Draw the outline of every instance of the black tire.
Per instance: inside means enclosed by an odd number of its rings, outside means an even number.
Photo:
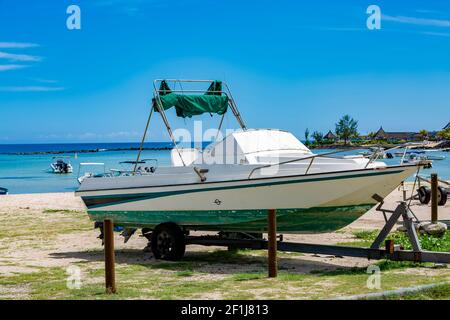
[[[177,224],[173,223],[164,223],[157,226],[154,230],[152,234],[151,245],[152,252],[155,258],[158,259],[169,260],[173,261],[180,260],[184,255],[186,246],[185,241],[184,233]]]
[[[439,186],[438,189],[438,205],[440,206],[444,206],[446,204],[448,196],[447,190],[444,188]]]
[[[430,188],[423,186],[419,188],[418,191],[419,200],[421,204],[427,204],[430,202],[431,196],[431,192]]]

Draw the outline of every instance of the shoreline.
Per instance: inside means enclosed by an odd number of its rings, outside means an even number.
[[[109,152],[128,151],[137,151],[140,149],[134,147],[130,148],[114,148],[108,149],[104,148],[92,149],[77,150],[57,151],[43,151],[21,152],[6,152],[0,153],[0,155],[43,155],[60,154],[64,154],[87,153]],[[174,147],[155,147],[153,148],[142,148],[142,150],[151,151],[157,151],[172,150]]]
[[[128,151],[139,151],[139,147],[131,147],[127,148],[101,148],[91,149],[69,150],[32,151],[28,152],[0,152],[0,155],[51,155],[85,153],[111,152]],[[391,149],[402,144],[372,144],[354,145],[350,144],[346,145],[338,144],[327,144],[325,145],[307,145],[308,148],[312,150],[319,149],[349,149],[349,150],[358,148],[363,149],[367,149],[373,147],[380,147],[386,149]],[[431,147],[424,146],[420,146],[412,147],[412,149],[425,149],[429,150],[442,149],[443,152],[450,152],[450,142],[443,142],[444,146],[440,146],[440,144],[436,144]],[[174,147],[168,147],[145,147],[141,150],[150,151],[166,151],[174,149]]]

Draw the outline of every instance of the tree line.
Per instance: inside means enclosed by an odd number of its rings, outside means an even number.
[[[343,115],[335,125],[335,129],[334,133],[339,140],[343,141],[346,146],[350,140],[360,138],[360,135],[358,131],[358,121],[353,118],[349,115]],[[307,127],[304,133],[305,142],[307,145],[311,144],[310,137],[314,140],[314,144],[330,144],[335,143],[335,140],[326,139],[325,135],[319,131],[315,131],[311,133]],[[450,140],[450,128],[446,128],[436,133],[435,137],[445,140]],[[419,136],[424,140],[429,139],[430,135],[429,131],[423,129],[418,132]],[[368,140],[374,140],[376,137],[376,132],[372,132],[367,135]]]
[[[335,134],[339,139],[344,141],[344,144],[348,144],[349,140],[359,137],[358,128],[358,121],[354,119],[349,115],[345,115],[339,119],[339,120],[335,125]],[[319,144],[328,143],[332,143],[335,142],[328,139],[326,139],[323,133],[318,131],[314,131],[311,135],[315,143]],[[310,144],[309,138],[311,133],[307,127],[304,134],[306,144]]]

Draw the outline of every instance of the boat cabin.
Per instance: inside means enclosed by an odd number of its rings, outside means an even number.
[[[311,155],[311,151],[290,132],[274,129],[249,129],[234,132],[228,135],[222,140],[212,144],[204,150],[194,149],[177,149],[172,150],[171,158],[173,166],[181,166],[194,164],[248,164],[275,163],[292,158],[296,158]]]

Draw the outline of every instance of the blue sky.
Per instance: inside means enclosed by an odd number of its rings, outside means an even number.
[[[290,130],[301,138],[306,128],[327,132],[343,114],[350,114],[359,121],[359,129],[362,134],[377,130],[381,124],[388,131],[429,129],[439,131],[450,119],[450,2],[436,1],[306,1],[162,0],[90,0],[52,1],[0,0],[0,143],[92,142],[99,141],[138,141],[143,130],[151,97],[152,80],[156,78],[204,78],[225,80],[230,86],[248,127],[270,127]],[[81,30],[67,30],[66,25],[66,9],[71,3],[81,7]],[[379,5],[382,13],[381,30],[368,30],[366,8],[372,4]],[[168,140],[160,119],[152,123],[150,137],[153,141]],[[192,120],[175,119],[173,110],[169,115],[174,127],[191,127]],[[220,119],[204,116],[204,126],[215,126]],[[236,126],[230,115],[224,123],[230,127]]]

